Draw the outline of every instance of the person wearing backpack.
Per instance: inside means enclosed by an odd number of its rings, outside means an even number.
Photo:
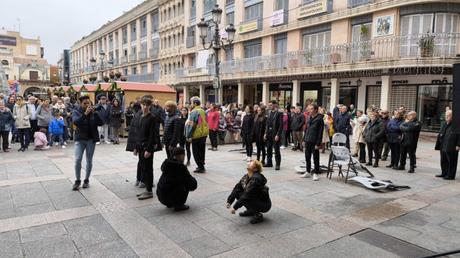
[[[200,107],[201,103],[200,98],[195,96],[191,98],[191,111],[188,119],[186,123],[186,140],[192,143],[192,150],[195,161],[197,165],[197,169],[193,173],[202,173],[206,172],[204,165],[205,165],[205,160],[206,140],[209,133],[209,128],[206,120],[206,116],[205,111]]]

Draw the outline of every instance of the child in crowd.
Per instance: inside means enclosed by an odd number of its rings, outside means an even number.
[[[55,141],[59,140],[59,144],[61,145],[63,149],[67,147],[64,144],[64,120],[59,111],[54,111],[53,118],[49,125],[50,141],[50,145],[52,146],[54,141]],[[57,141],[55,145],[58,145]]]
[[[41,128],[40,130],[34,133],[34,142],[35,150],[46,150],[50,148],[48,145],[48,142],[46,134],[47,134],[47,130],[45,128]]]

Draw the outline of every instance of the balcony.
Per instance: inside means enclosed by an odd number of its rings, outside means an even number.
[[[363,5],[372,3],[375,1],[373,0],[348,0],[348,8],[352,8]]]
[[[132,54],[130,55],[129,56],[129,62],[136,62],[137,60],[137,55],[136,54]]]
[[[126,64],[128,61],[128,57],[126,56],[122,56],[120,60],[120,64]]]
[[[369,67],[371,62],[374,68],[381,64],[394,61],[414,60],[418,62],[422,60],[430,61],[439,58],[455,58],[460,51],[460,33],[454,33],[450,34],[410,35],[378,39],[371,40],[304,50],[272,55],[226,61],[222,62],[220,68],[221,74],[230,76],[234,74],[247,72],[252,73],[264,71],[293,69],[344,64],[363,64],[364,68]],[[212,65],[205,68],[187,68],[175,74],[180,78],[195,76],[214,75],[214,66]]]
[[[129,75],[127,77],[127,81],[136,82],[155,82],[159,80],[159,73],[147,73],[147,74]]]
[[[142,61],[147,59],[147,51],[141,51],[137,54],[139,54],[139,60]]]

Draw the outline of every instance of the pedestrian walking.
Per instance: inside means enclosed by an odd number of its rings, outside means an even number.
[[[186,165],[184,165],[185,155],[185,149],[178,147],[171,150],[171,157],[165,160],[161,166],[162,174],[159,180],[156,192],[159,201],[168,208],[172,208],[176,211],[181,211],[189,209],[189,206],[185,204],[187,200],[189,192],[197,189],[197,181],[189,172]]]
[[[446,180],[455,180],[457,168],[458,154],[460,147],[460,136],[452,130],[452,111],[448,109],[445,113],[445,122],[439,133],[436,145],[436,149],[440,151],[441,159],[441,174],[436,175],[436,177],[441,177]]]
[[[186,126],[186,135],[187,141],[191,142],[192,146],[193,156],[197,167],[193,173],[203,173],[206,171],[204,166],[205,164],[206,140],[209,133],[209,129],[208,125],[206,121],[206,116],[205,112],[201,107],[201,102],[199,97],[192,97],[190,101],[192,110],[191,111],[185,126]]]
[[[275,153],[275,161],[276,163],[275,170],[280,170],[281,160],[280,148],[281,142],[281,136],[283,128],[282,127],[282,113],[278,111],[278,104],[276,100],[272,100],[268,105],[269,114],[268,115],[265,134],[265,137],[267,149],[267,161],[264,167],[273,167],[272,156],[273,158],[273,150]]]
[[[319,180],[318,176],[320,167],[320,162],[319,151],[321,147],[323,138],[324,124],[323,115],[318,113],[318,106],[315,104],[311,104],[307,107],[310,115],[306,132],[304,137],[305,147],[306,171],[301,177],[305,178],[313,175],[313,181],[318,181]],[[313,155],[314,167],[313,172],[311,169],[311,159]]]
[[[83,96],[79,98],[80,106],[74,110],[72,120],[76,128],[75,133],[75,175],[76,179],[72,189],[76,191],[80,189],[81,181],[81,165],[84,153],[86,153],[86,173],[83,185],[83,188],[89,188],[89,181],[92,170],[92,162],[95,150],[95,145],[99,140],[98,126],[102,126],[103,122],[98,112],[91,108],[89,96]]]
[[[410,163],[410,167],[407,173],[414,173],[416,164],[416,150],[419,136],[421,129],[421,123],[417,119],[417,113],[413,111],[409,111],[406,116],[405,122],[401,123],[400,128],[402,132],[401,149],[400,160],[400,164],[397,170],[405,170],[406,158],[409,154]]]
[[[231,214],[235,214],[236,210],[244,206],[247,210],[238,214],[243,217],[252,216],[250,223],[254,225],[263,221],[263,217],[262,213],[268,212],[271,208],[272,204],[269,195],[269,190],[267,186],[267,179],[263,176],[262,171],[263,171],[261,162],[256,160],[248,163],[247,172],[235,186],[233,190],[227,199],[226,207],[230,210]]]

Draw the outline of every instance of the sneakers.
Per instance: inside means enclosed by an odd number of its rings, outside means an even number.
[[[141,194],[138,197],[139,200],[144,200],[148,199],[153,198],[153,192],[145,192]]]
[[[255,224],[259,223],[263,221],[263,215],[261,213],[257,213],[257,214],[253,216],[253,217],[250,221],[251,224]]]
[[[72,188],[73,191],[78,191],[80,188],[81,181],[80,180],[76,180]]]
[[[190,207],[187,205],[184,204],[179,206],[174,207],[174,211],[184,211],[189,209]]]
[[[87,180],[84,180],[84,182],[82,188],[87,189],[85,188],[89,188],[89,180],[85,179]]]
[[[63,149],[66,149],[66,146],[64,145],[63,144],[61,148]]]
[[[105,141],[106,144],[111,144],[111,142],[109,141]]]
[[[283,150],[287,148],[284,146],[280,146],[280,150],[281,149]]]
[[[96,142],[96,145],[100,145],[102,143],[100,142]]]
[[[310,178],[311,176],[310,172],[306,172],[299,177],[303,178]]]
[[[203,168],[198,168],[193,171],[195,173],[204,173],[207,171]]]
[[[278,170],[276,171],[280,170],[280,166],[278,165],[276,165],[275,170]]]
[[[247,162],[251,162],[252,160],[252,158],[251,157],[247,157],[246,160]]]
[[[134,185],[135,186],[139,186],[140,185],[140,181],[137,181],[137,179]]]
[[[144,183],[142,182],[140,182],[138,186],[140,187],[138,188],[145,188],[146,187]]]
[[[319,178],[315,172],[313,175],[313,181],[319,181]]]

